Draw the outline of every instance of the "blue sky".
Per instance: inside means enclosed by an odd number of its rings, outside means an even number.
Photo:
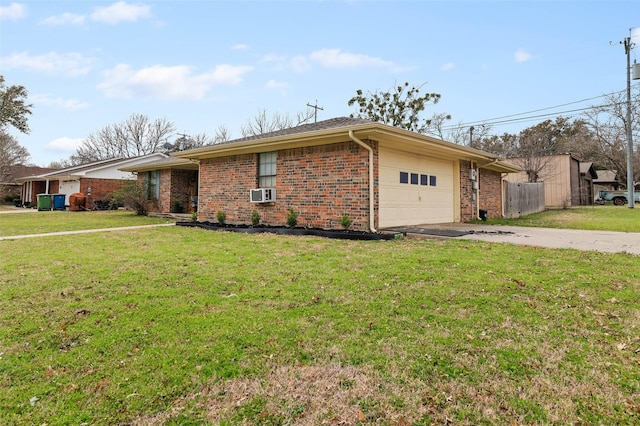
[[[294,116],[309,103],[321,105],[317,120],[349,115],[356,110],[346,104],[359,88],[368,91],[386,90],[406,81],[442,95],[441,103],[430,107],[428,113],[451,113],[451,124],[470,124],[543,109],[519,117],[575,110],[601,101],[595,97],[626,89],[624,48],[619,43],[640,25],[640,3],[636,1],[482,1],[262,0],[214,0],[98,1],[0,0],[0,71],[8,85],[18,84],[26,86],[33,109],[29,136],[12,132],[40,166],[70,156],[81,139],[109,124],[120,123],[134,113],[171,120],[179,133],[212,135],[223,124],[234,138],[241,137],[240,126],[263,110]],[[492,133],[516,132],[540,122],[543,118],[492,127]],[[632,62],[640,50],[632,50]]]

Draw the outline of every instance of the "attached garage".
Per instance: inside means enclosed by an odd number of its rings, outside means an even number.
[[[450,223],[455,221],[456,202],[454,197],[455,175],[455,161],[435,158],[424,155],[395,150],[385,147],[380,147],[379,154],[379,183],[380,187],[379,210],[379,224],[380,228],[407,225],[431,224],[440,223]]]

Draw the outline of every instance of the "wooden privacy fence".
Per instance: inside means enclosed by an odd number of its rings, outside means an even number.
[[[545,210],[545,196],[544,183],[535,183],[511,182],[505,181],[505,194],[504,217],[511,218],[516,218]]]

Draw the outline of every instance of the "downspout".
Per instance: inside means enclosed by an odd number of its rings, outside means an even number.
[[[373,149],[355,136],[352,130],[349,130],[349,135],[350,139],[366,149],[369,153],[369,227],[371,232],[377,232],[374,225],[375,225],[374,216],[375,211],[374,206],[374,178]]]
[[[480,167],[476,162],[477,166],[476,187],[476,219],[480,219]]]

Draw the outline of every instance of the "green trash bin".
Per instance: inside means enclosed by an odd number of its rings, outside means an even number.
[[[51,210],[52,206],[52,198],[51,194],[38,194],[37,197],[37,210],[40,211],[46,211]]]

